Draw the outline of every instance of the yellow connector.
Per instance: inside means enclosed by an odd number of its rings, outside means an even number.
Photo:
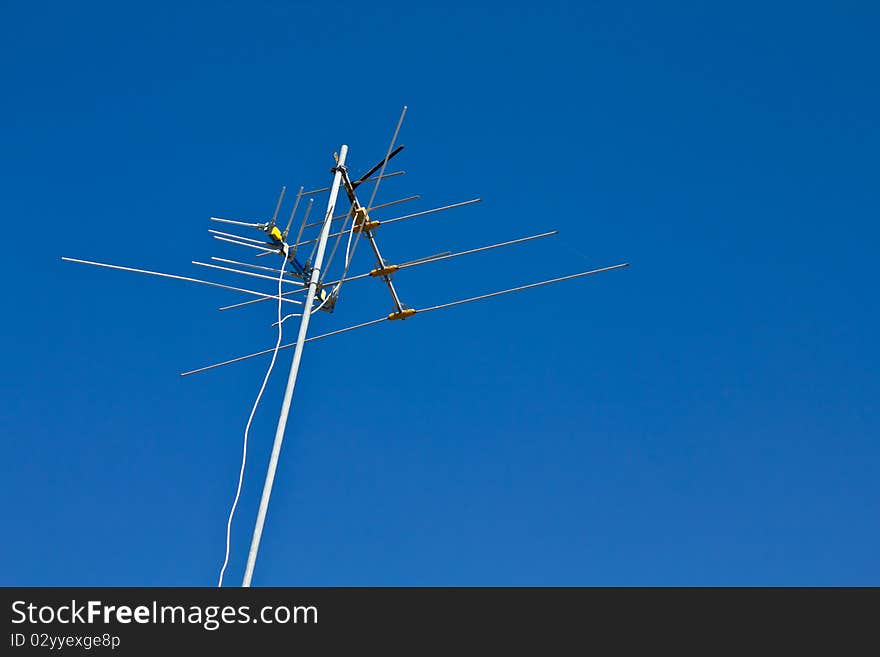
[[[361,224],[355,226],[354,231],[356,232],[369,231],[374,230],[379,227],[380,223],[379,221],[371,221]]]
[[[358,207],[354,213],[354,231],[357,232],[368,231],[373,230],[378,227],[380,222],[376,221],[371,221],[365,207]]]
[[[399,269],[399,265],[387,265],[381,268],[377,268],[371,271],[369,275],[372,277],[377,277],[392,274]]]
[[[395,312],[388,315],[387,319],[392,321],[395,320],[405,319],[408,317],[410,317],[416,313],[415,309],[410,308],[408,309],[404,309],[400,311]]]
[[[359,207],[355,210],[354,215],[355,225],[357,226],[369,221],[369,217],[366,208],[362,207]]]

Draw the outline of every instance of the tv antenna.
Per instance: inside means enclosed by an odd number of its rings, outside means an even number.
[[[394,283],[395,274],[404,270],[553,236],[558,232],[554,230],[456,252],[445,252],[393,264],[382,255],[377,238],[379,228],[399,222],[478,203],[481,199],[476,198],[385,219],[375,219],[372,213],[421,198],[416,194],[374,206],[381,181],[405,174],[403,170],[386,173],[387,164],[405,148],[397,140],[407,109],[404,105],[384,158],[357,179],[353,179],[347,166],[348,146],[343,144],[335,155],[330,186],[298,192],[289,218],[283,231],[277,223],[287,188],[282,187],[272,218],[261,222],[211,217],[212,222],[256,231],[256,238],[209,228],[213,239],[243,248],[256,258],[269,257],[280,258],[280,268],[214,256],[210,259],[216,264],[194,261],[194,265],[219,271],[277,283],[277,292],[264,292],[203,279],[62,256],[65,261],[201,284],[247,295],[252,298],[221,307],[223,312],[267,301],[276,300],[278,340],[274,347],[185,371],[184,377],[270,354],[272,360],[245,430],[245,444],[238,489],[227,526],[227,552],[220,578],[221,585],[229,553],[229,540],[232,517],[240,493],[247,449],[247,432],[279,351],[290,348],[294,350],[247,560],[242,586],[247,588],[251,583],[303,351],[306,343],[388,322],[400,321],[444,309],[627,267],[629,263],[622,263],[522,285],[427,307],[412,307],[403,302]],[[368,278],[376,279],[386,288],[391,300],[391,312],[374,319],[308,337],[311,315],[318,311],[334,313],[343,284]],[[376,265],[368,271],[349,275],[349,269],[360,241],[367,241]],[[281,345],[282,323],[294,317],[301,319],[295,342]],[[315,195],[329,193],[324,218],[309,223]],[[328,273],[341,242],[345,242],[343,263],[337,276],[327,281]],[[289,233],[303,198],[309,198],[295,237]],[[374,183],[365,205],[359,193],[362,185]],[[335,215],[340,190],[345,196],[346,211]],[[301,312],[282,316],[284,303],[299,307]],[[325,265],[326,248],[332,237],[333,245]],[[305,232],[317,228],[317,233]],[[285,291],[284,284],[293,287]],[[295,298],[305,293],[304,299]]]

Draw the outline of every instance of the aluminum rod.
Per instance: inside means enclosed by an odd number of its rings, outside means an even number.
[[[260,228],[264,225],[260,223],[254,223],[231,220],[215,217],[210,217],[211,222],[212,221],[231,224],[236,225],[250,227],[255,227]]]
[[[346,218],[351,216],[351,208],[348,211],[342,214],[337,215],[333,217],[332,221],[335,222],[341,219]],[[307,228],[312,227],[323,224],[323,221],[319,221],[317,222],[313,222],[305,227]]]
[[[306,195],[322,193],[331,190],[330,186],[318,189],[303,192],[304,197]],[[382,177],[383,179],[403,175],[407,172],[403,171],[397,171],[392,173],[384,174]],[[378,177],[372,177],[361,182],[369,182],[374,181],[378,179]]]
[[[234,309],[245,306],[246,305],[250,305],[251,301],[245,301],[247,302],[242,302],[225,306],[218,308],[218,310],[223,311]],[[296,292],[297,291],[291,291],[283,294],[282,296],[287,296]],[[277,299],[277,297],[271,297],[266,300]],[[265,299],[253,300],[256,301],[262,301]]]
[[[213,235],[216,235],[260,245],[264,246],[268,245],[265,239],[261,240],[256,239],[237,235],[215,230],[213,229],[208,229],[208,232]]]
[[[447,256],[453,253],[449,251],[447,251],[411,260],[401,264],[401,266],[407,265],[408,266],[427,261],[431,261],[435,259],[439,258],[443,256]]]
[[[384,203],[373,207],[372,210],[376,210],[404,203],[410,201],[419,199],[421,195],[412,195],[407,197]],[[334,222],[349,216],[350,215],[350,211],[343,214],[338,215],[333,218]],[[323,222],[313,222],[313,223],[306,225],[305,228],[313,227],[321,224]]]
[[[390,143],[387,154],[383,160],[379,174],[366,207],[368,213],[372,208],[373,201],[374,201],[388,162],[391,158],[395,143],[407,111],[407,106],[404,105]]]
[[[299,332],[278,422],[270,460],[265,480],[242,585],[244,587],[250,587],[252,578],[281,448],[304,345],[306,339],[311,311],[313,305],[335,206],[348,149],[347,145],[343,144],[340,149],[329,197],[317,253],[314,262],[306,298],[304,303]]]
[[[479,198],[452,204],[441,207],[415,213],[398,217],[380,221],[380,225],[382,225],[417,217],[433,213],[464,206],[479,202],[482,200]]]
[[[416,310],[416,315],[460,305],[533,288],[613,270],[628,267],[629,262],[616,265],[525,285],[500,291]],[[273,349],[268,349],[199,368],[182,373],[181,376],[187,376],[252,358],[271,353]],[[381,318],[310,338],[306,341],[311,341],[333,336],[338,334],[390,320],[386,317]],[[296,343],[290,343],[280,347],[285,349],[296,345]]]
[[[274,226],[276,222],[278,214],[280,210],[286,190],[286,186],[282,186],[281,190],[272,219],[269,225]]]
[[[298,232],[296,240],[292,248],[292,253],[295,254],[300,242],[307,221],[314,203],[314,199],[310,199],[307,206],[302,223]]]
[[[386,284],[397,312],[401,312],[404,307],[394,286],[392,281],[392,277],[387,274],[383,274],[380,279]],[[372,231],[364,231],[375,256],[379,270],[384,270],[386,263],[379,250],[378,245]]]
[[[454,258],[521,243],[556,235],[558,231],[554,230],[543,233],[499,243],[476,248],[460,252],[446,254],[430,257],[420,260],[413,261],[399,265],[399,269],[403,269],[445,260]]]
[[[311,240],[313,244],[312,249],[308,257],[305,262],[308,267],[312,262],[317,251],[318,247],[320,243],[320,236],[324,233],[322,231],[317,239]],[[306,244],[311,242],[304,242],[299,245]]]
[[[324,280],[331,266],[339,245],[348,225],[348,220],[352,215],[353,205],[349,212],[343,215],[344,219],[342,226],[332,248],[320,280],[319,284],[323,285]]]
[[[417,314],[421,313],[425,313],[494,297],[520,291],[552,284],[621,268],[630,266],[628,262],[616,265],[607,267],[534,283],[478,296],[429,307],[417,310]]]
[[[249,272],[227,267],[196,261],[192,261],[192,264],[213,269],[230,272],[262,279],[277,281],[278,277],[269,276],[253,272]],[[290,280],[286,278],[282,278],[283,283],[303,285],[301,281]],[[275,297],[277,300],[277,295]]]
[[[273,272],[277,274],[281,274],[281,270],[269,267],[266,267],[250,263],[248,263],[212,256],[211,259],[223,263],[246,267],[263,271]],[[289,270],[284,270],[284,273],[295,278],[296,275]]]
[[[473,204],[481,201],[480,197],[466,201],[456,203],[432,209],[419,212],[390,219],[378,221],[380,225],[383,225],[430,214],[446,210]],[[299,246],[312,243],[316,241],[315,239],[304,241],[299,243]],[[330,237],[336,237],[340,232],[330,234]]]
[[[283,234],[285,241],[288,234],[291,226],[299,204],[301,198],[303,194],[303,186],[301,186],[295,198],[295,202],[291,213],[287,225]]]
[[[389,207],[413,200],[417,200],[421,198],[419,194],[409,196],[373,206],[370,210],[373,211]]]
[[[247,289],[240,288],[194,278],[141,269],[66,257],[62,257],[63,261],[78,263],[118,270],[140,273],[159,277],[186,281],[215,287],[228,290],[239,292],[269,299],[273,298],[277,299],[277,296],[267,294]],[[286,301],[298,304],[303,304],[300,301],[283,298]]]
[[[234,240],[216,235],[213,235],[214,239],[235,244],[240,246],[244,246],[252,248],[263,251],[266,254],[278,254],[279,251],[266,248],[244,242]]]
[[[446,252],[421,258],[403,263],[398,266],[399,270],[454,258],[512,245],[559,234],[555,230],[535,235],[477,248],[455,253]],[[342,282],[348,282],[369,277],[371,273],[364,273],[325,283],[325,287],[330,287]],[[256,299],[221,307],[223,311],[237,308],[269,300],[277,296],[266,299]]]
[[[494,249],[526,242],[558,234],[558,231],[555,230],[531,236],[525,237],[454,253],[450,252],[446,252],[409,261],[398,265],[398,270],[400,270],[441,261]],[[342,282],[348,282],[365,278],[370,276],[371,272],[368,272],[325,283],[325,286],[332,286]],[[248,304],[262,301],[264,300],[252,300],[254,301],[243,302]]]
[[[264,301],[268,301],[273,299],[277,300],[277,296],[275,296],[262,299],[250,300],[218,308],[218,310],[223,311],[235,309],[258,302]],[[341,282],[348,282],[362,279],[370,277],[370,272],[360,274],[346,277],[346,278],[328,282],[323,284],[324,287],[331,287]],[[301,291],[302,290],[293,290],[283,293],[283,296],[288,296]]]
[[[252,358],[268,354],[273,352],[275,348],[270,348],[262,351],[231,359],[185,372],[180,374],[181,377],[188,376],[235,363]],[[375,324],[387,321],[387,317],[382,317],[377,319],[351,326],[308,338],[305,341],[306,343],[340,334]],[[293,342],[280,346],[279,350],[287,349],[296,346],[297,342]]]

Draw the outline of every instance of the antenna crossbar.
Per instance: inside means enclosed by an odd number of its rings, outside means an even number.
[[[248,276],[267,280],[276,281],[278,280],[278,276],[269,276],[262,274],[240,270],[233,268],[196,261],[192,261],[192,264],[199,266]],[[294,281],[286,278],[282,278],[282,283],[294,284],[302,286],[302,281]],[[296,291],[303,291],[302,287]],[[277,295],[274,296],[277,300]]]
[[[301,195],[305,196],[322,193],[330,191],[331,187],[325,187],[317,189],[311,190],[302,193]],[[381,179],[385,179],[402,175],[406,173],[405,171],[398,171],[386,174],[381,176]],[[360,182],[365,182],[376,181],[380,179],[378,176],[376,176]]]
[[[535,235],[516,239],[455,253],[445,252],[408,261],[398,265],[386,265],[384,269],[394,268],[394,272],[414,267],[433,263],[504,247],[552,236],[557,235],[558,231],[553,230]],[[330,287],[341,283],[364,279],[373,276],[375,269],[371,271],[328,282],[323,285]],[[271,297],[267,299],[256,299],[221,307],[220,310],[229,310],[277,298]],[[284,295],[292,294],[296,292],[288,292]]]
[[[186,281],[219,288],[251,295],[267,299],[273,298],[277,299],[277,295],[267,294],[247,289],[222,284],[210,281],[183,276],[129,267],[67,257],[62,257],[63,261],[71,262],[112,269],[144,274],[164,278]],[[283,298],[283,300],[291,303],[302,304],[300,301]]]
[[[422,314],[526,290],[622,268],[628,267],[630,263],[622,263],[616,265],[546,280],[490,293],[445,303],[420,309],[407,309],[412,311],[408,316]],[[273,349],[267,349],[181,373],[181,376],[188,376],[239,362],[270,353]],[[397,319],[403,319],[403,317],[392,317],[398,313],[392,313],[391,315],[309,338],[304,341],[307,342],[322,339],[376,324]],[[281,345],[280,350],[294,347],[297,342]]]

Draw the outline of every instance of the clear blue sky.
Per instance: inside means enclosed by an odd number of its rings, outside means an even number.
[[[186,369],[273,345],[269,305],[219,314],[235,293],[61,262],[64,255],[204,276],[189,260],[242,255],[208,238],[209,216],[267,217],[281,185],[322,186],[339,143],[349,143],[351,169],[362,172],[384,153],[401,105],[409,105],[399,165],[409,173],[382,186],[380,201],[420,193],[412,211],[481,195],[483,204],[379,230],[383,250],[393,262],[559,228],[553,240],[400,273],[396,280],[405,302],[416,307],[627,260],[629,269],[353,333],[307,348],[256,572],[255,585],[880,584],[880,452],[877,241],[880,234],[877,9],[874,3],[550,2],[489,4],[228,2],[222,3],[5,3],[0,11],[0,129],[4,307],[0,409],[3,515],[0,585],[213,585],[223,556],[225,523],[238,472],[243,427],[267,363],[265,359],[181,380]],[[240,582],[289,360],[285,351],[255,424],[227,582]],[[378,282],[352,283],[333,315],[315,317],[315,332],[374,318],[391,310]],[[357,269],[370,266],[364,247]]]

